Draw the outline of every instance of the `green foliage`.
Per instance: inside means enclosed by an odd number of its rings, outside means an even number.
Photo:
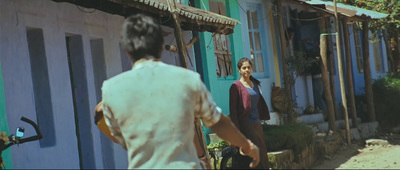
[[[369,26],[373,29],[379,29],[377,28],[385,29],[389,31],[395,31],[397,32],[400,27],[400,1],[396,0],[396,1],[392,0],[392,1],[385,0],[385,1],[380,0],[370,1],[365,0],[361,1],[362,0],[358,1],[358,4],[366,4],[362,6],[366,9],[383,13],[388,14],[389,14],[388,18],[383,19],[371,22]]]
[[[221,151],[225,148],[229,146],[229,143],[225,141],[221,140],[220,140],[216,143],[210,143],[207,147],[209,153],[214,153],[215,156],[217,154],[216,151]],[[217,161],[216,167],[214,167],[214,158],[211,157],[210,160],[212,168],[213,169],[220,169],[221,160],[223,159],[217,157],[218,160]],[[232,165],[232,159],[228,160],[227,165],[230,166]]]
[[[268,151],[277,151],[287,149],[292,149],[296,155],[297,154],[300,153],[304,148],[312,144],[314,134],[311,128],[307,127],[306,125],[300,124],[291,124],[287,125],[263,125],[263,129],[266,143]]]
[[[306,58],[304,52],[300,51],[295,51],[293,55],[289,56],[286,60],[286,63],[288,63],[289,69],[291,71],[295,73],[295,75],[294,77],[290,77],[290,81],[291,85],[294,85],[295,81],[296,80],[298,76],[310,74],[309,72],[309,68],[315,63],[318,61],[314,58]]]
[[[278,162],[277,164],[275,155],[271,154],[269,154],[268,157],[270,168],[274,169],[278,169],[279,167],[278,166]]]
[[[399,125],[400,121],[400,103],[399,105],[400,97],[400,77],[388,76],[388,77],[381,79],[376,80],[373,84],[374,98],[374,104],[376,112],[376,117],[381,127],[386,130],[391,128],[397,125]]]
[[[209,151],[210,152],[214,152],[216,148],[217,149],[220,150],[224,149],[224,148],[229,146],[229,143],[225,141],[221,140],[220,140],[216,143],[212,143],[207,146],[207,148]]]

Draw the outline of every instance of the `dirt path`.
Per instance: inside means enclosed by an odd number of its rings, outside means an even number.
[[[319,159],[314,165],[311,169],[400,169],[400,135],[383,135],[375,139],[384,139],[388,141],[390,145],[384,146],[378,145],[365,147],[365,141],[360,141],[356,142],[350,145],[343,145],[339,148],[337,152],[331,155],[326,155]]]

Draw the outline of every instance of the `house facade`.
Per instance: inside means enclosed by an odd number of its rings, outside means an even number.
[[[300,0],[293,0],[283,2],[284,14],[284,22],[286,28],[290,27],[295,30],[295,36],[290,43],[290,52],[293,56],[296,52],[304,50],[305,46],[309,46],[312,48],[318,48],[320,35],[324,34],[329,37],[329,47],[328,49],[331,53],[333,61],[332,63],[333,69],[328,71],[333,73],[336,116],[337,119],[344,119],[343,112],[341,105],[342,100],[339,80],[338,63],[338,54],[336,45],[335,24],[335,19],[332,15],[326,18],[324,27],[322,22],[323,16],[327,13],[325,9],[320,7],[313,7],[309,5],[302,5],[297,2]],[[348,29],[350,46],[351,70],[353,80],[353,89],[356,96],[365,94],[365,86],[363,66],[363,45],[362,30],[359,22],[355,21],[350,21],[345,25],[340,22],[342,51],[342,55],[345,90],[346,94],[348,94],[346,62],[345,46],[344,45],[345,38],[343,34],[343,29]],[[378,31],[377,35],[369,31],[369,53],[371,73],[372,80],[385,77],[388,71],[388,65],[387,61],[386,48],[382,31]],[[292,89],[292,96],[299,115],[308,106],[314,106],[312,90],[312,76],[306,73],[298,76]],[[356,11],[359,16],[364,15],[371,17],[382,17],[386,14],[382,14],[353,7],[347,5],[339,4],[340,9],[350,9]],[[318,0],[314,0],[307,2],[310,4],[322,4],[327,6],[332,5],[332,2],[326,2]],[[347,15],[345,12],[341,15]],[[296,76],[294,72],[292,76]],[[358,115],[363,117],[366,115]]]
[[[200,33],[200,51],[195,50],[196,58],[202,58],[202,65],[204,81],[209,89],[217,105],[222,108],[224,114],[229,115],[229,89],[232,83],[240,78],[237,66],[237,61],[244,57],[250,58],[254,64],[253,72],[253,76],[261,81],[261,91],[269,106],[271,106],[271,87],[273,82],[279,86],[281,78],[279,67],[280,61],[278,54],[277,37],[275,33],[275,26],[271,9],[273,4],[268,1],[220,1],[208,0],[196,5],[196,7],[208,10],[223,15],[239,20],[241,22],[235,28],[233,33],[228,36],[220,35],[212,35],[209,33]],[[206,134],[213,133],[207,129],[204,128]],[[247,19],[252,17],[252,21]],[[278,122],[270,122],[275,124]],[[272,113],[272,108],[270,107]]]
[[[114,143],[100,132],[94,123],[93,115],[95,106],[101,99],[101,87],[102,81],[132,68],[132,64],[119,45],[120,29],[124,20],[123,16],[106,13],[99,10],[85,8],[69,3],[59,3],[47,0],[30,1],[26,0],[6,0],[0,2],[0,61],[1,65],[0,88],[0,105],[1,131],[6,131],[8,135],[13,134],[16,127],[22,126],[26,128],[25,136],[34,135],[34,129],[20,120],[22,115],[38,123],[43,135],[43,139],[16,146],[10,147],[3,155],[6,161],[6,168],[27,169],[37,168],[41,169],[48,168],[52,169],[63,168],[73,169],[86,168],[100,169],[107,168],[126,168],[128,164],[125,150],[120,146]],[[179,65],[178,54],[174,52],[164,51],[162,59],[166,64]],[[176,44],[172,28],[162,26],[165,33],[165,43]],[[191,32],[183,31],[184,42],[188,42],[191,38]],[[189,69],[195,70],[195,63],[188,65]],[[193,54],[193,49],[188,49],[188,54]],[[190,60],[194,62],[194,56],[190,55]]]
[[[6,167],[18,169],[33,168],[92,168],[101,169],[109,168],[118,169],[127,167],[126,151],[98,131],[93,118],[94,108],[101,99],[101,86],[103,81],[131,68],[132,64],[119,45],[120,28],[124,20],[123,16],[112,14],[91,8],[86,8],[70,3],[41,0],[2,0],[0,4],[0,80],[0,129],[12,134],[15,127],[26,126],[25,136],[35,132],[20,121],[21,116],[32,119],[40,125],[44,138],[40,141],[32,142],[9,148],[3,155],[6,161]],[[192,47],[188,49],[188,68],[200,73],[204,82],[210,91],[217,105],[221,107],[224,114],[229,115],[229,89],[231,84],[240,78],[236,64],[240,58],[245,57],[252,59],[254,66],[254,76],[261,81],[261,91],[273,115],[279,115],[271,108],[271,88],[273,83],[277,86],[283,86],[281,48],[276,15],[284,15],[285,27],[294,26],[291,14],[293,9],[303,9],[284,2],[284,14],[278,14],[272,0],[265,1],[261,0],[204,0],[200,1],[188,0],[181,3],[230,17],[240,21],[234,29],[234,33],[229,35],[199,32],[199,41]],[[292,93],[297,107],[302,108],[313,104],[311,76],[300,76],[292,88]],[[356,94],[363,94],[363,72],[356,72],[359,60],[357,49],[363,47],[359,43],[363,40],[354,25],[349,25],[352,48],[352,67]],[[384,42],[380,41],[378,45],[370,43],[371,67],[373,78],[384,76],[387,71],[387,65]],[[179,56],[176,52],[164,51],[162,55],[163,62],[174,65],[180,65]],[[165,33],[165,44],[176,44],[173,28],[162,26]],[[183,31],[184,42],[189,42],[195,33],[191,31]],[[340,101],[339,83],[335,83],[336,99]],[[308,31],[322,33],[317,25]],[[291,41],[289,45],[293,51],[295,42]],[[271,120],[269,124],[280,124],[275,120]],[[338,74],[335,74],[335,82],[339,80]],[[332,46],[334,56],[336,56],[336,49]],[[211,133],[208,129],[204,128],[206,134]],[[337,67],[337,57],[335,57],[335,67]]]
[[[298,0],[290,0],[282,1],[283,11],[279,14],[273,1],[250,0],[228,1],[217,1],[209,0],[195,6],[201,8],[225,15],[239,20],[240,24],[235,27],[235,33],[227,37],[213,36],[213,41],[204,36],[205,42],[201,45],[201,58],[206,61],[202,66],[202,70],[206,70],[204,79],[217,103],[228,116],[229,112],[229,88],[232,83],[240,78],[236,64],[241,57],[249,57],[255,65],[252,75],[261,81],[261,89],[274,118],[281,116],[271,106],[271,91],[272,83],[283,88],[282,46],[281,46],[280,31],[278,27],[278,15],[282,16],[285,33],[289,27],[294,29],[295,37],[287,43],[288,54],[293,55],[303,49],[304,44],[309,44],[311,48],[319,48],[319,39],[321,34],[328,34],[332,60],[336,116],[337,120],[344,118],[341,106],[342,99],[339,80],[338,65],[338,58],[335,34],[335,20],[332,14],[325,20],[326,26],[322,26],[322,18],[329,12],[320,6],[314,7],[307,5],[301,5]],[[348,22],[346,26],[341,24],[342,33],[345,27],[349,30],[351,59],[351,68],[353,80],[353,88],[356,96],[365,94],[365,85],[363,67],[363,42],[360,24],[356,22]],[[307,106],[314,106],[312,77],[309,73],[298,75],[293,71],[290,75],[296,79],[291,89],[296,115],[301,115]],[[387,76],[388,67],[385,42],[382,32],[376,36],[370,31],[369,53],[372,80]],[[358,15],[353,16],[370,15],[373,19],[382,18],[384,15],[378,13],[348,6],[339,5],[342,9],[349,8],[356,11]],[[345,37],[341,34],[342,48],[343,73],[347,72],[344,45]],[[229,48],[218,47],[218,38],[223,39]],[[346,74],[344,74],[345,93],[348,94]],[[274,119],[266,123],[279,124],[279,120]],[[309,4],[317,4],[322,2],[314,0]],[[207,134],[212,132],[205,129]],[[206,52],[207,59],[203,58]],[[345,12],[340,15],[347,15]],[[366,115],[358,115],[364,117]]]

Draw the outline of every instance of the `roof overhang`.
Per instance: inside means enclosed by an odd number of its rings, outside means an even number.
[[[337,11],[338,15],[346,17],[351,21],[358,21],[375,20],[384,18],[388,17],[388,14],[385,14],[361,8],[355,7],[353,6],[340,3],[337,3]],[[330,15],[334,15],[335,11],[334,10],[334,4],[332,1],[320,0],[286,0],[286,2],[294,2],[324,13]]]
[[[57,2],[66,2],[81,6],[87,8],[91,8],[106,12],[107,13],[120,15],[126,17],[132,14],[143,12],[149,13],[160,18],[161,24],[173,28],[174,23],[171,14],[171,9],[169,6],[168,0],[51,0]],[[233,33],[234,27],[240,22],[236,20],[216,13],[207,11],[197,8],[176,3],[176,9],[179,15],[179,20],[181,23],[181,28],[184,30],[193,30],[203,32],[207,31],[208,32],[224,34],[229,34]]]

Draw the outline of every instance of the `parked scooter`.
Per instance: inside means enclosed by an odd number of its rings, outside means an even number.
[[[29,119],[24,117],[21,117],[21,120],[32,125],[34,128],[36,132],[36,135],[29,137],[25,138],[21,138],[24,136],[25,129],[22,127],[20,127],[16,128],[16,133],[9,136],[7,137],[9,138],[0,138],[0,170],[5,169],[5,163],[3,162],[2,153],[5,150],[11,146],[15,144],[19,145],[20,144],[24,144],[22,143],[29,142],[39,140],[42,138],[42,135],[39,128],[36,123]]]

